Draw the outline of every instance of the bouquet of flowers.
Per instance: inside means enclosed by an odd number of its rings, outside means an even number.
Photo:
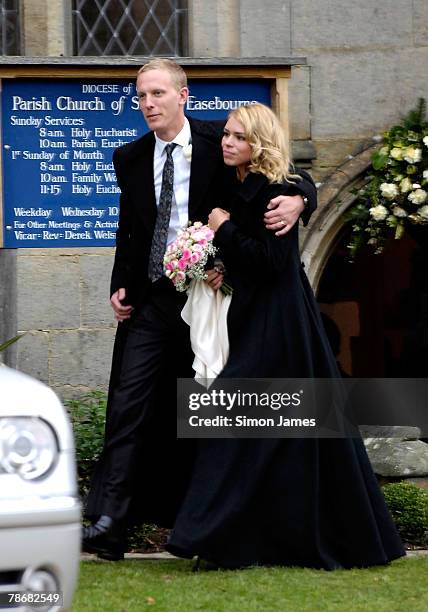
[[[397,239],[401,238],[409,225],[421,225],[428,224],[428,122],[425,118],[426,102],[420,98],[417,108],[409,113],[400,126],[396,125],[384,134],[382,146],[372,157],[372,168],[368,183],[358,192],[357,204],[352,208],[348,216],[352,223],[352,238],[348,246],[352,257],[363,244],[369,244],[374,250],[376,254],[381,252],[388,237],[393,236]]]
[[[177,238],[167,248],[164,258],[164,268],[166,276],[172,281],[178,291],[183,292],[188,289],[192,280],[205,280],[206,276],[205,269],[209,256],[214,256],[218,250],[213,244],[214,233],[207,225],[203,225],[200,221],[195,223],[182,230],[178,231]]]

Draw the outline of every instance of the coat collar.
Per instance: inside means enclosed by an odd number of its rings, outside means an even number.
[[[265,175],[258,173],[254,173],[250,172],[243,181],[238,188],[237,195],[239,195],[244,201],[248,202],[255,198],[264,187],[269,183],[268,179]]]

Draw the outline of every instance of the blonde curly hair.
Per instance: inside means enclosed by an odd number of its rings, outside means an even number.
[[[300,176],[292,173],[293,166],[289,151],[285,134],[278,118],[270,108],[260,103],[255,103],[239,107],[230,112],[229,116],[234,118],[242,124],[247,142],[251,147],[251,157],[248,171],[265,175],[271,183],[294,182],[301,180]]]

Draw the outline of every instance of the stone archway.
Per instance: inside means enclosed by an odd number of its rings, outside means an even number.
[[[322,274],[330,254],[334,248],[339,234],[345,223],[343,215],[356,199],[356,195],[352,192],[359,189],[366,181],[365,175],[371,164],[371,156],[379,145],[373,144],[344,163],[328,177],[326,181],[322,183],[318,191],[318,208],[312,218],[309,229],[303,229],[301,236],[301,252],[305,270],[313,289],[316,295]]]
[[[426,276],[428,252],[407,233],[401,240],[389,241],[381,255],[375,255],[368,249],[362,249],[354,263],[350,263],[346,246],[349,241],[350,224],[345,221],[345,213],[354,202],[359,188],[365,184],[367,173],[371,166],[371,155],[378,145],[373,144],[342,164],[319,188],[319,207],[312,219],[309,230],[305,228],[301,236],[302,261],[324,316],[333,322],[340,337],[337,356],[344,371],[354,376],[382,377],[386,376],[425,377],[428,346],[426,342],[428,291]]]

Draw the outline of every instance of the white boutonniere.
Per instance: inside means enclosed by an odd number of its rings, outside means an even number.
[[[192,158],[192,142],[190,142],[185,146],[183,148],[183,154],[186,160],[190,163]]]

